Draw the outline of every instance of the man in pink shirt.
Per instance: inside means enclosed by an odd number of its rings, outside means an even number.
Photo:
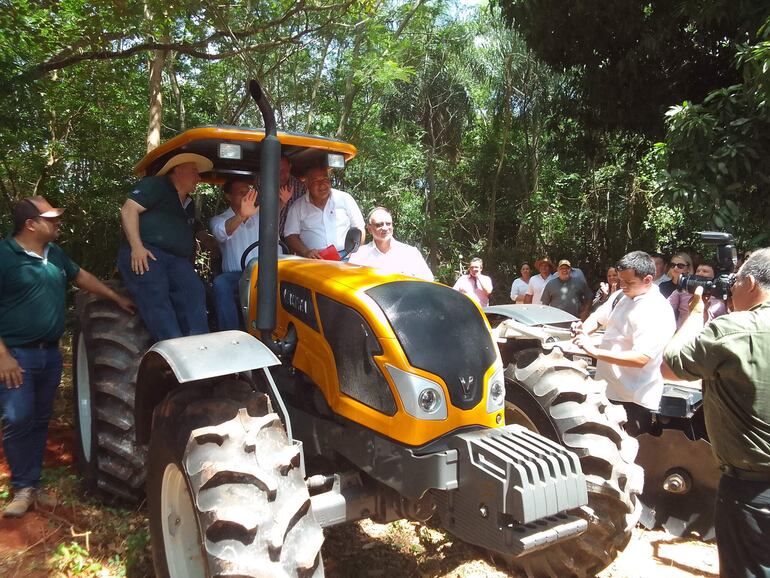
[[[492,281],[490,277],[481,274],[483,267],[482,259],[475,258],[470,261],[468,274],[460,276],[453,287],[456,290],[466,295],[470,298],[479,303],[482,308],[489,306],[489,297],[493,289]]]

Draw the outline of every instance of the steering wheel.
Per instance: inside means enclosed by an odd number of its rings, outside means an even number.
[[[246,248],[242,254],[240,261],[240,265],[241,271],[245,270],[248,254],[255,248],[259,246],[259,240],[252,243]],[[290,252],[288,247],[285,242],[279,239],[278,245],[281,251],[282,252],[278,254],[288,255]]]
[[[242,254],[240,261],[240,267],[241,271],[245,270],[246,264],[246,260],[250,252],[259,245],[259,240],[252,243],[246,248]]]

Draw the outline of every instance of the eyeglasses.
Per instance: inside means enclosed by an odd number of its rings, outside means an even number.
[[[688,266],[688,264],[684,263],[671,263],[671,266],[678,269],[686,269]]]
[[[377,229],[385,227],[390,227],[393,225],[392,221],[384,221],[382,222],[373,222],[372,221],[371,226]]]

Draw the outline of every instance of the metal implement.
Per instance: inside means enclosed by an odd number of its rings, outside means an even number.
[[[691,440],[680,430],[664,429],[660,435],[644,434],[638,437],[639,447],[637,463],[643,467],[645,474],[644,492],[640,495],[643,507],[641,522],[648,529],[662,526],[668,533],[678,536],[697,534],[702,540],[714,539],[714,508],[720,475],[719,465],[713,455],[711,446],[705,439]]]

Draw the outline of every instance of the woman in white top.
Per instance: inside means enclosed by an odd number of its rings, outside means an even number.
[[[514,280],[511,287],[510,296],[513,303],[524,303],[524,300],[527,293],[528,286],[532,271],[530,264],[524,261],[520,269],[521,277]]]

